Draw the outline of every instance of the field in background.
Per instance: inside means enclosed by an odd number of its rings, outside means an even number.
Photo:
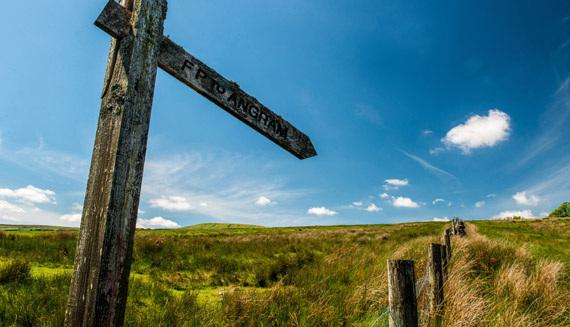
[[[415,259],[417,277],[422,276],[425,270],[428,243],[438,242],[446,223],[412,223],[392,225],[268,228],[258,226],[205,224],[177,230],[137,230],[126,318],[126,326],[274,326],[370,326],[387,306],[386,258]],[[471,237],[461,240],[453,239],[457,248],[451,267],[452,272],[446,291],[450,305],[446,304],[446,324],[468,326],[489,325],[500,326],[509,322],[520,325],[569,325],[570,321],[568,304],[570,291],[566,269],[570,263],[568,245],[570,220],[522,222],[473,222]],[[53,326],[62,324],[75,248],[76,230],[27,230],[0,231],[0,324],[13,325]],[[1,279],[6,270],[18,278]],[[537,290],[537,285],[548,285],[548,290]],[[548,274],[546,279],[538,279],[538,274]],[[13,265],[18,262],[25,263],[23,267]],[[385,325],[383,320],[377,322],[379,327]],[[27,262],[32,269],[25,271]]]

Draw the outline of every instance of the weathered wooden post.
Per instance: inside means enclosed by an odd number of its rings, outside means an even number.
[[[442,244],[431,243],[429,249],[429,257],[428,261],[429,267],[429,289],[430,315],[437,326],[441,325],[444,297],[442,259]]]
[[[460,236],[464,236],[466,235],[465,230],[465,225],[463,220],[459,220],[458,223],[458,228],[457,226],[458,231],[458,235]]]
[[[123,324],[127,294],[132,252],[149,126],[159,51],[167,5],[166,0],[123,0],[122,4],[133,12],[130,18],[132,29],[127,37],[112,42],[108,62],[105,84],[85,200],[75,262],[65,319],[65,326],[119,326]]]
[[[452,252],[451,241],[451,230],[449,229],[445,229],[443,237],[443,242],[445,246],[446,250],[447,261],[449,262],[451,259]]]
[[[448,264],[447,249],[446,245],[442,245],[441,248],[442,267],[444,283],[448,276]]]
[[[389,326],[394,327],[413,327],[418,326],[418,317],[415,284],[415,275],[414,262],[410,260],[388,260],[388,284],[389,306]]]
[[[153,96],[157,67],[161,68],[264,136],[300,159],[306,159],[317,155],[312,143],[306,135],[241,89],[238,84],[225,78],[163,35],[163,24],[167,9],[167,0],[122,0],[121,4],[110,0],[94,24],[111,35],[113,39],[109,55],[98,125],[86,193],[73,274],[65,317],[65,325],[69,327],[84,326],[119,326],[123,324],[132,254]]]

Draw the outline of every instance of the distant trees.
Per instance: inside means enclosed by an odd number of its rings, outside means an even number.
[[[550,213],[549,217],[570,217],[570,203],[568,202],[564,202],[556,209],[551,213]]]

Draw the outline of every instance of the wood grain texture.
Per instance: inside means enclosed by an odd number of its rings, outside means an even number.
[[[448,277],[448,261],[446,245],[442,245],[441,247],[442,269],[442,274],[444,282]]]
[[[94,24],[115,38],[121,38],[125,37],[129,35],[131,31],[131,12],[124,7],[112,0],[110,0],[107,4],[104,9],[96,20]]]
[[[156,73],[159,50],[163,29],[163,23],[166,13],[166,0],[135,0],[132,7],[131,32],[119,41],[113,41],[110,52],[105,84],[106,91],[103,96],[87,188],[71,286],[65,318],[65,326],[119,326],[123,324],[136,223]],[[130,1],[126,0],[122,3],[128,6]]]
[[[443,236],[443,244],[444,244],[446,248],[446,253],[448,263],[451,259],[452,250],[451,241],[451,229],[447,228],[449,229],[445,229]]]
[[[437,326],[441,325],[441,321],[442,317],[444,296],[443,279],[442,244],[431,243],[429,246],[428,256],[429,272],[429,301],[430,317],[434,320],[434,324]]]
[[[418,326],[418,318],[415,283],[415,275],[414,262],[410,260],[388,260],[387,264],[388,268],[388,282],[389,314],[389,326],[394,327],[414,327]]]
[[[214,70],[187,52],[183,48],[167,38],[163,36],[158,64],[161,68],[241,121],[300,159],[310,158],[318,154],[309,138],[287,121],[241,89],[238,84],[223,77]],[[97,26],[112,35],[120,35],[127,27],[120,25],[122,20],[112,18],[115,17],[128,16],[128,12],[122,15],[117,12],[127,10],[120,6],[110,4],[105,9],[108,13],[102,13],[97,21]]]

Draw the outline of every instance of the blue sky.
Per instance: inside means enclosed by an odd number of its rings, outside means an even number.
[[[157,78],[139,219],[141,227],[188,225],[201,222],[238,222],[270,226],[293,225],[383,223],[424,220],[456,216],[481,220],[511,214],[542,216],[570,197],[570,3],[564,1],[455,1],[242,1],[170,0],[165,31],[171,38],[309,135],[320,155],[301,162],[161,70]],[[100,97],[110,37],[92,24],[106,1],[86,1],[76,4],[60,0],[44,1],[12,1],[4,4],[0,19],[4,49],[0,57],[0,223],[27,223],[78,226],[100,103]]]

